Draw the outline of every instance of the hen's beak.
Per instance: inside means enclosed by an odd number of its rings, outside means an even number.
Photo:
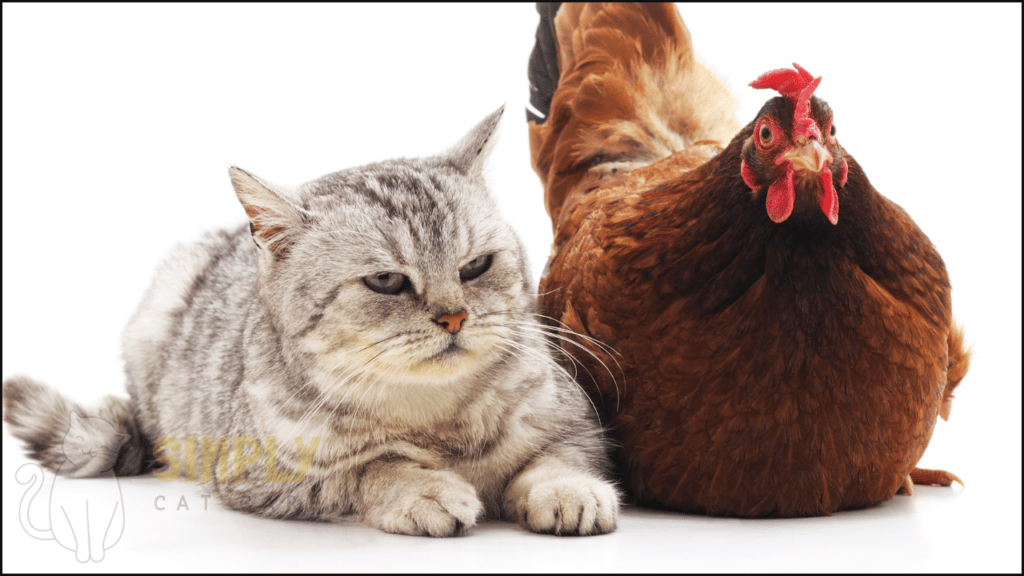
[[[795,147],[785,153],[780,160],[783,161],[788,160],[792,163],[794,170],[806,170],[815,173],[819,173],[827,163],[831,162],[832,158],[830,153],[816,140],[808,140],[801,146]]]

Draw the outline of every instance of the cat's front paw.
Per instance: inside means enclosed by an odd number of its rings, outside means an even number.
[[[394,495],[392,500],[381,510],[366,515],[370,523],[390,533],[444,537],[461,535],[474,525],[483,512],[483,506],[476,494],[475,488],[460,476],[448,471],[423,471],[422,478],[403,492]]]
[[[533,486],[518,504],[517,510],[520,523],[526,528],[535,532],[562,535],[591,535],[607,533],[615,530],[619,505],[618,494],[610,483],[591,477],[578,476],[561,479],[553,479]]]

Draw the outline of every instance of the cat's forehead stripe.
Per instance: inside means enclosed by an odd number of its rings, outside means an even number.
[[[424,160],[396,160],[333,173],[323,178],[308,189],[304,199],[312,205],[314,213],[343,215],[340,219],[319,217],[318,221],[330,226],[355,226],[368,238],[377,237],[377,258],[371,257],[367,264],[383,256],[378,266],[448,267],[455,259],[461,265],[465,259],[479,256],[474,252],[492,250],[502,234],[494,229],[485,213],[490,211],[484,198],[474,194],[467,194],[467,189],[480,185],[466,181],[463,175],[454,172],[447,166]]]
[[[400,218],[401,212],[391,199],[386,193],[382,193],[380,180],[367,178],[367,179],[355,185],[346,187],[345,194],[355,194],[367,201],[372,205],[378,206],[384,209],[389,218]]]
[[[397,205],[404,209],[404,229],[408,229],[414,245],[407,247],[406,259],[414,259],[425,252],[431,252],[436,255],[446,252],[447,236],[457,232],[458,222],[453,213],[451,203],[445,195],[445,188],[436,175],[415,170],[401,170],[376,175],[375,180],[378,187],[377,193],[392,198]]]

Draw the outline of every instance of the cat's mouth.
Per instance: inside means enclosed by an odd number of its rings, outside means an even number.
[[[364,358],[358,358],[360,368],[364,373],[381,377],[388,381],[403,382],[408,384],[429,385],[460,379],[483,368],[500,355],[500,338],[490,332],[468,333],[464,329],[455,334],[441,334],[404,333],[359,348],[357,353]],[[354,363],[351,355],[345,354],[338,360],[330,359],[330,372],[336,374],[343,381],[352,377],[352,372],[345,367]]]
[[[468,351],[464,346],[460,344],[457,338],[452,337],[445,348],[429,357],[424,361],[429,362],[434,362],[448,360],[468,352]]]
[[[474,339],[471,343],[460,333],[436,343],[432,350],[426,350],[420,361],[410,367],[409,372],[424,375],[428,374],[435,378],[446,379],[463,375],[468,371],[479,369],[479,362],[487,355],[481,351],[481,343]]]

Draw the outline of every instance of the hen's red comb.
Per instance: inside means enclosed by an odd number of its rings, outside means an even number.
[[[821,81],[821,77],[816,78],[804,68],[794,62],[794,69],[779,69],[766,72],[749,84],[756,89],[774,89],[791,100],[795,107],[793,121],[795,134],[802,135],[807,138],[821,140],[820,130],[809,114],[810,108],[809,101],[810,97]]]

